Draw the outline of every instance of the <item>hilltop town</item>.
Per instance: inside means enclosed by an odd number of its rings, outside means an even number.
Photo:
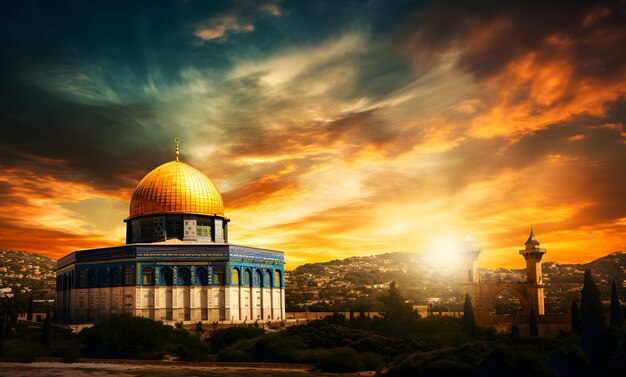
[[[316,310],[376,310],[381,296],[391,281],[396,281],[407,299],[418,305],[432,305],[446,311],[458,311],[463,303],[457,301],[462,292],[459,292],[454,271],[434,267],[422,254],[398,252],[362,257],[354,257],[326,262],[307,264],[299,267],[287,274],[287,311]],[[623,296],[626,291],[624,280],[626,273],[626,253],[615,252],[586,264],[564,264],[552,262],[543,263],[544,282],[546,286],[546,296],[545,303],[547,312],[567,312],[572,301],[579,296],[585,269],[591,269],[603,297],[608,300],[612,279],[616,280]],[[509,281],[513,282],[525,280],[525,270],[501,268],[497,269],[483,269],[481,271],[481,280],[488,282]],[[515,298],[505,295],[502,297],[505,306]]]

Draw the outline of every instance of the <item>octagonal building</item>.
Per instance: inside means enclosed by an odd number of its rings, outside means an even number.
[[[284,274],[284,254],[279,251],[229,244],[228,223],[221,194],[211,180],[199,170],[179,159],[178,149],[175,160],[161,165],[150,172],[141,180],[132,196],[129,215],[126,221],[126,244],[121,246],[81,250],[70,253],[58,261],[56,272],[56,317],[59,322],[72,323],[90,323],[113,314],[128,313],[165,322],[202,323],[236,323],[285,319]]]

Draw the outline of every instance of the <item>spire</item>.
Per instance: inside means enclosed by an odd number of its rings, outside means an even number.
[[[530,234],[527,241],[526,241],[525,245],[533,244],[538,246],[540,244],[537,239],[536,239],[531,225],[530,232]]]
[[[180,138],[176,137],[174,141],[175,141],[176,147],[176,161],[179,161],[179,155],[180,157],[179,148]]]

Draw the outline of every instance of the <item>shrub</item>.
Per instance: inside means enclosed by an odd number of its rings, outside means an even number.
[[[217,353],[242,339],[249,339],[258,337],[264,334],[266,330],[252,327],[231,327],[225,329],[214,331],[216,332],[211,333],[208,339],[212,352]]]
[[[93,327],[85,329],[79,334],[86,353],[89,357],[106,358],[123,358],[160,359],[167,354],[174,354],[185,360],[205,360],[208,355],[208,346],[197,337],[181,329],[175,329],[165,325],[161,322],[139,317],[135,317],[125,314],[114,316],[96,323]]]
[[[269,362],[296,362],[300,360],[300,355],[301,351],[307,348],[307,345],[297,339],[286,336],[282,333],[277,333],[250,339],[243,339],[231,346],[227,347],[220,351],[218,356],[220,361],[246,361]]]
[[[340,373],[355,372],[361,371],[366,369],[365,365],[361,359],[361,357],[354,349],[346,347],[339,347],[341,348],[318,349],[316,353],[317,360],[314,366],[323,372],[338,372]]]
[[[69,341],[60,342],[55,344],[50,351],[50,356],[56,357],[60,357],[64,363],[72,363],[76,362],[79,358],[83,356],[82,349],[82,345],[79,341],[75,340],[67,340]]]
[[[34,362],[37,357],[41,355],[42,351],[41,347],[38,343],[22,339],[9,339],[4,342],[3,349],[3,355],[7,361],[26,363]]]

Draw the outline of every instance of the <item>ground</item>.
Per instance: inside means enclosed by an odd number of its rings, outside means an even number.
[[[257,368],[244,368],[193,366],[179,366],[119,364],[89,363],[77,363],[69,364],[63,363],[37,362],[25,364],[21,363],[10,363],[0,362],[0,376],[5,377],[107,377],[115,376],[128,377],[144,376],[148,377],[163,377],[175,375],[179,377],[243,376],[250,377],[300,377],[323,376],[331,377],[344,376],[372,376],[374,372],[367,372],[352,374],[339,374],[317,373],[305,370],[292,370]]]

